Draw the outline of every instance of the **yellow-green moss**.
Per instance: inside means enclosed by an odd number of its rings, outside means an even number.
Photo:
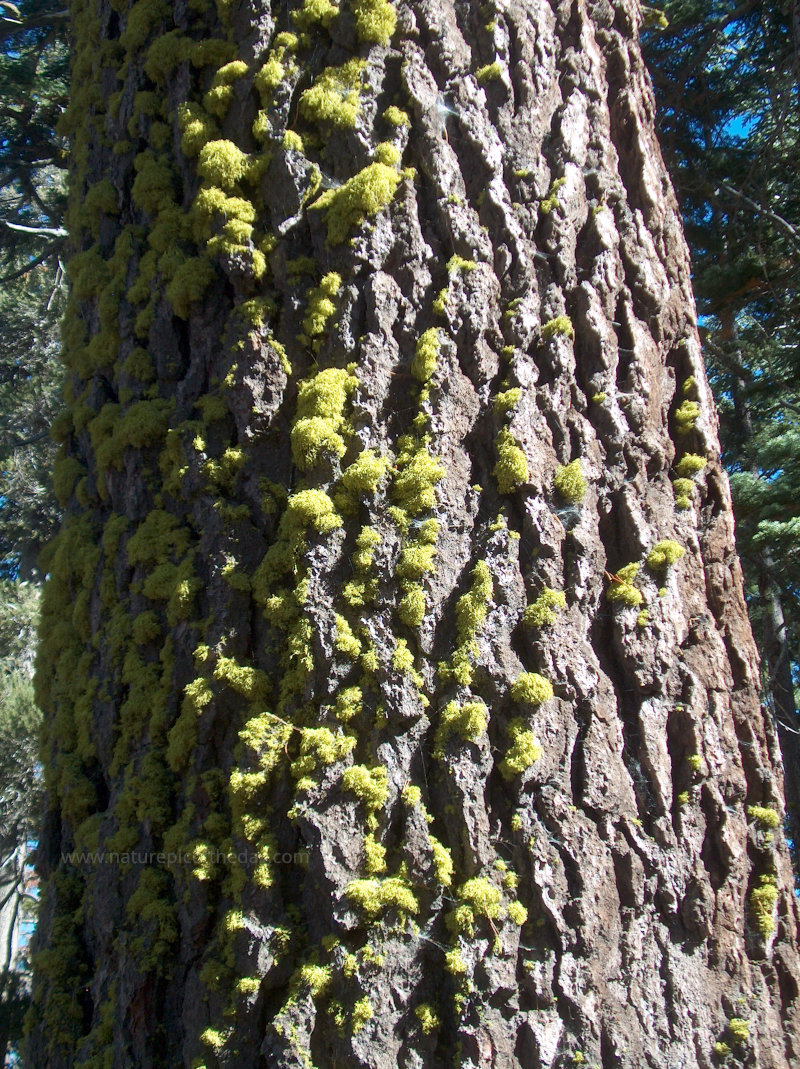
[[[411,368],[412,373],[420,382],[427,382],[432,376],[436,369],[441,342],[439,336],[438,328],[428,328],[417,340],[414,357]]]
[[[300,112],[307,121],[329,125],[338,128],[355,128],[360,109],[360,96],[366,64],[364,60],[353,58],[338,67],[327,67],[317,78],[312,87],[301,94],[299,106]]]
[[[511,744],[499,766],[503,778],[509,780],[531,767],[542,755],[543,751],[534,733],[528,729],[523,720],[516,718],[509,723],[507,729]]]
[[[690,453],[686,453],[675,466],[675,470],[680,479],[687,479],[704,469],[708,463],[706,458],[698,454]],[[677,480],[675,480],[673,485],[677,485]]]
[[[434,486],[444,477],[444,469],[439,459],[430,454],[425,442],[418,442],[410,436],[403,436],[398,442],[399,450],[392,489],[393,496],[400,507],[407,515],[412,516],[433,508],[436,502]]]
[[[700,407],[697,402],[690,400],[684,400],[680,406],[676,409],[674,417],[677,430],[679,434],[685,434],[692,430],[700,413]]]
[[[535,601],[524,610],[522,619],[525,626],[540,627],[552,625],[557,617],[557,613],[566,607],[566,597],[564,593],[545,587]]]
[[[511,696],[514,701],[538,706],[553,698],[554,694],[552,684],[544,677],[536,673],[524,672],[512,684],[510,690]]]
[[[390,467],[388,458],[380,456],[374,450],[363,450],[354,462],[345,469],[342,474],[342,482],[345,488],[353,492],[366,495],[375,493]]]
[[[486,618],[489,603],[493,594],[493,583],[490,569],[485,561],[478,561],[471,572],[472,582],[470,590],[459,598],[456,604],[456,632],[459,645],[462,646],[470,641],[479,630]]]
[[[341,244],[366,218],[374,218],[391,203],[402,176],[395,168],[377,162],[369,165],[338,188],[326,191],[309,206],[313,209],[325,211],[328,239],[331,245]]]
[[[419,909],[419,903],[413,891],[402,877],[388,877],[390,878],[357,879],[350,882],[346,889],[346,896],[368,917],[375,918],[392,909],[396,910],[401,914],[416,914]]]
[[[548,215],[558,206],[558,192],[566,182],[566,177],[561,177],[553,181],[546,198],[541,201],[539,206],[541,214]]]
[[[309,30],[315,23],[321,24],[324,28],[328,28],[333,19],[339,14],[339,6],[329,0],[304,0],[302,8],[292,13],[292,17],[299,29],[305,31]]]
[[[504,69],[502,64],[497,60],[492,63],[484,66],[478,69],[475,74],[476,79],[481,86],[492,81],[501,79]]]
[[[739,1018],[731,1018],[728,1022],[728,1030],[735,1040],[739,1043],[745,1043],[749,1038],[749,1034],[750,1030],[749,1021]]]
[[[523,451],[519,447],[510,431],[506,428],[502,428],[495,439],[495,443],[498,459],[493,470],[493,475],[497,482],[498,491],[502,494],[508,494],[529,480],[529,468],[527,459]]]
[[[672,566],[685,555],[685,549],[673,540],[661,540],[651,550],[646,559],[647,566],[654,571],[662,570]]]
[[[518,404],[522,396],[522,391],[520,387],[512,387],[497,394],[493,400],[493,408],[496,413],[501,414],[508,412]]]
[[[351,0],[351,10],[355,19],[358,37],[360,42],[380,44],[384,47],[388,46],[396,28],[397,17],[393,5],[387,0]]]
[[[434,741],[434,756],[440,760],[444,759],[444,746],[450,736],[455,734],[466,741],[474,742],[487,731],[489,712],[485,704],[480,699],[460,703],[453,701],[447,704],[441,711]]]
[[[342,282],[341,276],[335,272],[329,272],[323,276],[318,287],[311,290],[309,297],[307,311],[303,321],[303,330],[309,337],[313,338],[323,334],[331,317],[335,314],[336,310],[334,299],[338,294],[341,288]]]
[[[588,483],[584,475],[580,458],[579,458],[566,465],[557,467],[554,477],[554,485],[556,490],[564,500],[572,504],[578,504],[583,500],[588,489]]]
[[[749,903],[757,926],[763,938],[768,938],[775,930],[775,908],[779,894],[774,875],[767,874],[759,877],[758,884],[749,894]]]
[[[383,113],[383,116],[390,125],[397,127],[410,126],[410,120],[408,113],[394,105],[390,105]]]
[[[414,1011],[420,1025],[422,1032],[427,1035],[437,1030],[441,1027],[441,1021],[439,1016],[435,1009],[430,1004],[424,1003],[417,1006]]]
[[[574,329],[571,319],[566,315],[561,315],[552,319],[544,324],[541,329],[542,337],[545,341],[557,336],[566,336],[574,339]]]
[[[198,172],[213,187],[224,189],[231,189],[245,177],[249,167],[249,157],[232,142],[225,139],[210,141],[203,145],[198,154]]]
[[[350,791],[356,795],[370,809],[378,809],[382,808],[388,797],[387,772],[385,767],[377,766],[371,769],[361,765],[356,765],[344,771],[341,782],[343,789]]]
[[[633,562],[617,570],[611,578],[606,594],[607,601],[618,602],[630,607],[637,607],[642,604],[644,597],[641,591],[634,585],[634,581],[638,575],[641,566],[639,562]]]
[[[756,821],[765,829],[773,829],[781,826],[781,817],[777,810],[773,807],[757,805],[748,805],[746,809],[748,817]]]

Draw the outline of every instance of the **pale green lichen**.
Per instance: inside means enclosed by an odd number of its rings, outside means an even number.
[[[498,459],[493,470],[493,475],[497,482],[498,491],[502,494],[507,494],[528,482],[530,472],[527,459],[523,451],[519,447],[510,431],[506,428],[502,428],[495,439],[495,443]]]
[[[556,621],[557,613],[566,607],[566,598],[565,593],[545,587],[535,601],[525,609],[522,618],[524,625],[534,627],[543,627],[551,625]]]
[[[588,483],[584,475],[580,458],[579,458],[564,466],[559,466],[556,470],[554,477],[554,485],[556,490],[564,500],[571,504],[578,504],[583,500],[588,489]]]
[[[342,476],[342,482],[346,489],[359,494],[374,494],[385,477],[389,467],[389,459],[381,456],[373,450],[363,450],[351,465],[344,469]]]

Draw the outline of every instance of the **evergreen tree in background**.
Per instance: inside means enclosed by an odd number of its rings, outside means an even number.
[[[657,94],[660,141],[682,206],[693,262],[693,283],[700,314],[706,364],[720,414],[723,459],[729,471],[737,521],[737,547],[743,564],[750,615],[762,658],[764,685],[778,727],[786,775],[792,839],[800,843],[800,747],[797,688],[800,672],[800,263],[800,190],[796,176],[800,153],[800,104],[798,90],[797,4],[676,0],[664,6],[669,28],[654,26],[647,36],[646,54]]]
[[[41,784],[37,761],[40,713],[33,694],[32,669],[38,613],[38,553],[54,532],[57,513],[51,478],[54,450],[48,429],[61,404],[58,322],[63,311],[64,284],[60,256],[65,239],[61,224],[64,208],[63,143],[55,131],[66,93],[67,52],[64,5],[32,2],[0,5],[0,341],[0,669],[0,1060],[17,1047],[29,994],[23,962],[10,955],[29,901],[24,887],[30,875],[30,851],[38,831]]]

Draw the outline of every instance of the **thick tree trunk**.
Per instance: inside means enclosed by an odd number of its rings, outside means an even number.
[[[473,4],[306,0],[305,6],[75,3],[72,304],[64,328],[72,410],[56,480],[69,509],[50,561],[39,677],[50,806],[39,849],[43,888],[29,1059],[38,1066],[472,1067],[789,1065],[798,1058],[797,912],[779,819],[782,791],[775,734],[763,715],[710,393],[703,374],[679,218],[653,135],[652,102],[635,37],[639,10],[633,2]]]

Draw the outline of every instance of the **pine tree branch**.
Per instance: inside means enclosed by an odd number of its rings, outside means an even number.
[[[7,220],[1,220],[1,222],[10,229],[25,233],[58,237],[67,237],[68,233],[64,228],[33,227],[14,223]]]
[[[775,212],[754,200],[724,181],[719,181],[717,185],[717,191],[722,190],[737,198],[743,203],[757,212],[766,216],[778,224],[792,239],[800,250],[800,232],[786,220]]]

